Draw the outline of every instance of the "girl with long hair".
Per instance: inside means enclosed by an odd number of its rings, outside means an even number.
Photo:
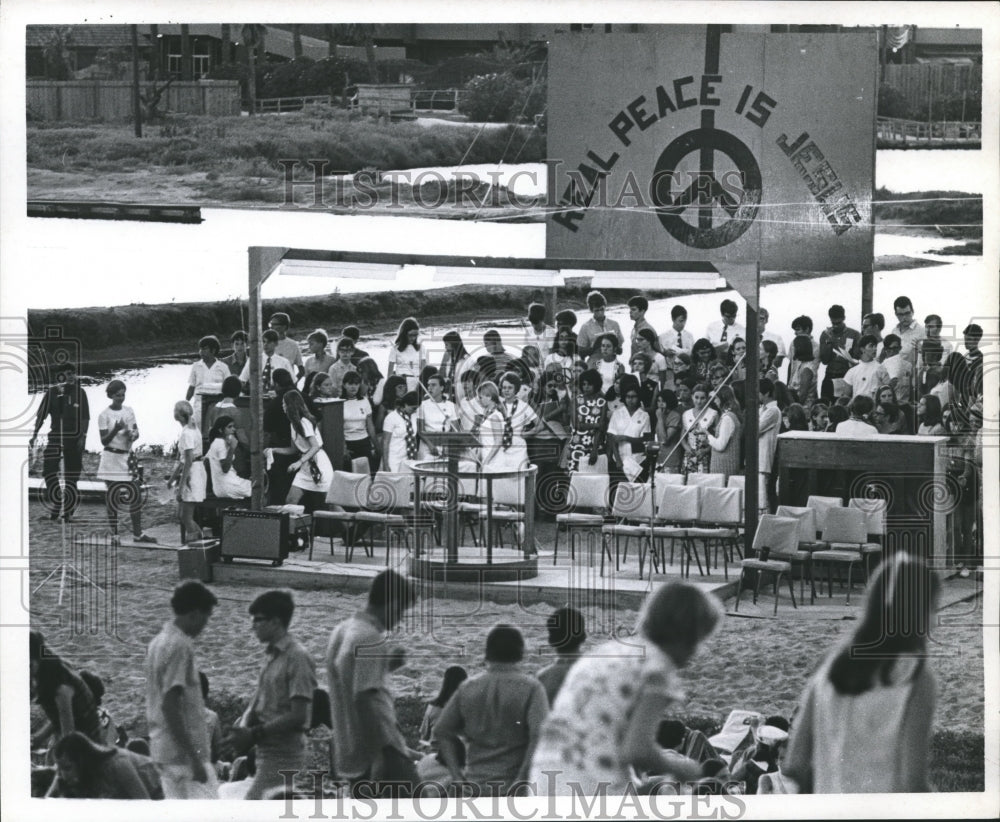
[[[419,337],[419,324],[415,318],[407,317],[401,322],[394,341],[389,353],[388,376],[398,375],[406,378],[407,391],[414,391],[418,388],[420,372],[424,364],[424,353]]]
[[[462,338],[458,331],[452,330],[445,333],[443,340],[445,349],[439,369],[443,382],[445,391],[454,394],[454,389],[460,382],[460,370],[469,357],[469,353],[466,348]]]
[[[657,470],[666,473],[679,473],[681,469],[683,450],[679,445],[683,425],[677,397],[674,391],[665,388],[657,394],[656,405],[656,420],[655,437],[660,446],[660,450],[657,460]]]
[[[900,551],[882,564],[870,582],[862,619],[852,634],[831,653],[808,684],[795,717],[782,771],[797,782],[801,793],[856,793],[925,792],[929,790],[928,765],[936,695],[935,678],[928,664],[927,646],[939,589],[938,577],[921,561],[904,551]]]
[[[332,464],[323,447],[322,437],[316,425],[316,420],[309,412],[301,393],[296,390],[290,390],[282,397],[282,406],[290,423],[292,447],[275,449],[279,453],[298,454],[298,458],[289,465],[287,470],[294,475],[286,500],[287,504],[298,504],[303,498],[307,513],[322,506],[333,476]]]
[[[345,442],[345,470],[350,470],[351,460],[366,457],[369,461],[370,470],[373,474],[377,469],[379,461],[378,441],[375,429],[373,408],[368,398],[361,395],[362,380],[359,374],[352,371],[344,376],[341,397],[344,401],[343,408],[343,427]]]
[[[927,395],[920,398],[917,406],[916,413],[919,423],[917,434],[923,436],[948,436],[942,420],[943,416],[940,400],[935,395]]]
[[[742,423],[736,411],[737,403],[734,390],[727,385],[718,389],[716,401],[721,413],[714,424],[705,434],[711,451],[709,462],[709,473],[722,473],[727,478],[732,475],[740,473],[740,460]]]
[[[208,463],[212,481],[213,492],[217,498],[244,499],[251,497],[251,480],[238,476],[233,468],[234,457],[239,444],[237,438],[235,421],[231,417],[224,415],[217,418],[210,429],[208,436],[210,444],[205,458]]]
[[[682,446],[684,450],[683,472],[687,474],[694,473],[708,473],[709,469],[711,449],[706,434],[716,421],[717,412],[708,406],[710,390],[706,384],[698,383],[692,390],[693,407],[682,414],[683,432]]]

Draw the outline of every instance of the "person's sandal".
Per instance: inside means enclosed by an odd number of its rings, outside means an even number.
[[[157,539],[146,534],[143,533],[133,538],[133,542],[143,544],[157,544]]]

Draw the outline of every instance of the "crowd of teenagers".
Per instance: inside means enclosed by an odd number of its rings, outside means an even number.
[[[579,795],[642,793],[851,793],[927,791],[936,684],[927,651],[939,582],[923,563],[902,550],[881,564],[873,577],[858,626],[828,654],[810,678],[791,718],[760,715],[710,738],[683,723],[685,696],[681,672],[724,621],[721,602],[684,580],[670,580],[649,593],[631,636],[589,641],[583,614],[570,606],[557,609],[547,618],[548,647],[537,649],[542,663],[531,670],[524,659],[531,654],[518,627],[499,623],[488,632],[482,659],[439,660],[443,673],[439,694],[428,703],[417,741],[403,735],[396,711],[392,674],[400,668],[430,664],[425,656],[409,660],[400,643],[419,625],[406,619],[419,594],[413,584],[390,569],[373,578],[365,608],[332,627],[321,667],[290,631],[295,605],[289,591],[268,590],[250,603],[251,630],[265,651],[256,684],[247,676],[248,703],[240,718],[226,729],[205,703],[208,685],[196,659],[195,640],[208,628],[217,600],[210,588],[192,579],[179,584],[170,601],[173,615],[148,645],[145,669],[147,734],[132,739],[101,713],[101,681],[61,660],[35,631],[30,636],[31,693],[48,719],[33,735],[35,796],[116,798],[274,798],[295,795],[297,773],[299,791],[314,785],[307,732],[321,724],[328,728],[331,746],[325,784],[355,798],[444,796]],[[240,757],[229,766],[220,762],[220,752]],[[720,715],[735,706],[718,705]]]
[[[268,504],[303,504],[308,512],[323,507],[335,470],[352,470],[363,457],[369,471],[405,472],[413,461],[440,453],[425,433],[452,430],[473,431],[482,445],[465,456],[483,471],[517,470],[531,464],[538,466],[538,489],[581,467],[606,464],[613,481],[644,481],[650,472],[743,474],[744,409],[748,390],[758,391],[760,500],[772,512],[777,502],[778,433],[800,430],[854,437],[881,435],[941,435],[953,437],[950,470],[962,494],[959,521],[963,556],[978,556],[975,513],[981,489],[983,329],[973,323],[963,329],[961,347],[933,313],[918,323],[909,297],[900,296],[892,303],[897,322],[886,334],[884,314],[865,314],[860,331],[848,326],[842,305],[828,308],[829,324],[815,338],[813,320],[805,314],[794,318],[787,338],[770,327],[768,310],[759,310],[759,375],[746,374],[747,339],[736,302],[725,298],[701,337],[689,331],[687,309],[674,304],[669,328],[656,329],[647,321],[648,299],[638,294],[627,301],[632,326],[625,329],[607,316],[606,298],[596,290],[587,295],[588,319],[563,309],[548,324],[544,305],[532,303],[519,327],[488,330],[479,341],[453,330],[434,340],[424,339],[417,319],[404,318],[390,348],[386,375],[361,346],[359,328],[349,325],[335,341],[320,329],[306,335],[307,352],[289,335],[290,317],[276,312],[262,335],[261,389],[266,398],[261,430],[267,458]],[[180,430],[177,465],[171,479],[188,539],[201,538],[194,507],[208,495],[236,499],[250,496],[250,409],[236,400],[249,391],[248,335],[241,330],[231,334],[232,353],[222,359],[219,338],[208,335],[199,341],[200,359],[192,365],[186,397],[173,407]],[[116,379],[106,387],[111,404],[99,417],[103,449],[98,477],[109,483],[109,516],[117,529],[117,510],[128,510],[136,539],[145,540],[129,447],[139,435],[135,415],[124,403],[125,385]],[[59,459],[65,459],[65,487],[75,486],[89,419],[86,398],[71,372],[47,393],[38,413],[35,435],[48,415],[53,419],[43,467],[50,498],[59,499]],[[332,465],[317,424],[325,401],[343,399],[343,465]],[[70,517],[76,494],[65,490],[51,515]],[[223,395],[203,421],[200,404],[206,389]],[[540,490],[539,500],[559,496]],[[656,456],[645,444],[657,442]]]

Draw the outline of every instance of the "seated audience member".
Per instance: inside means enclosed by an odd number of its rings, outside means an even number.
[[[524,640],[519,630],[509,625],[496,625],[486,639],[486,670],[462,683],[438,718],[434,733],[444,761],[453,780],[457,782],[467,781],[476,785],[484,796],[504,796],[528,776],[532,755],[548,710],[548,702],[543,685],[534,677],[522,671],[520,665],[524,652]],[[464,774],[460,765],[459,744],[463,738],[467,747],[467,766]]]
[[[246,364],[248,356],[247,350],[248,342],[248,336],[246,332],[242,330],[237,330],[231,335],[230,339],[233,349],[232,354],[222,359],[222,362],[228,366],[231,376],[238,377]]]
[[[163,791],[156,765],[149,759],[124,748],[101,745],[79,732],[75,731],[63,737],[55,746],[54,753],[57,775],[46,796],[100,799],[164,799]]]
[[[368,352],[358,347],[358,343],[360,339],[360,331],[357,326],[349,325],[344,327],[341,333],[342,337],[351,340],[354,347],[352,358],[352,363],[357,367],[363,359],[369,356]]]
[[[860,356],[860,361],[847,370],[842,378],[851,391],[852,396],[864,395],[874,399],[879,387],[890,382],[890,377],[886,368],[876,358],[877,339],[872,335],[867,335],[860,338],[858,342],[858,349]]]
[[[276,352],[279,337],[277,332],[272,329],[268,329],[262,333],[261,337],[263,350],[261,365],[261,373],[262,391],[266,394],[275,390],[273,375],[276,370],[285,370],[290,375],[294,374],[292,363],[286,358]],[[245,388],[248,392],[250,374],[250,363],[249,358],[239,377]]]
[[[828,419],[827,432],[832,433],[837,431],[839,426],[848,420],[850,416],[847,407],[838,403],[829,407],[827,417]]]
[[[251,480],[240,477],[234,469],[234,459],[239,446],[234,419],[225,415],[220,415],[208,433],[209,447],[205,457],[209,465],[213,494],[220,499],[245,499],[251,497]]]
[[[306,375],[313,373],[326,373],[337,360],[327,352],[328,336],[324,330],[318,329],[307,336],[307,344],[310,355],[305,361],[304,368]]]
[[[684,723],[678,720],[665,719],[660,722],[657,734],[657,743],[662,749],[674,751],[698,763],[702,763],[719,758],[719,754],[713,747],[703,732],[687,727]]]
[[[734,751],[730,761],[730,771],[733,781],[746,783],[745,793],[750,794],[759,793],[759,784],[765,775],[778,774],[780,754],[788,739],[789,722],[782,716],[770,716],[757,730],[755,734],[748,734],[747,739]],[[773,787],[773,780],[768,780],[768,784]]]
[[[930,395],[919,398],[916,413],[918,422],[917,435],[926,436],[946,436],[947,432],[942,421],[943,414],[940,402],[936,396]]]
[[[440,792],[447,791],[451,786],[451,776],[438,748],[438,744],[433,732],[437,719],[459,686],[469,678],[465,668],[455,665],[446,669],[440,690],[436,698],[427,704],[419,732],[420,745],[426,748],[428,752],[416,763],[416,770],[421,782],[428,786],[433,784]],[[461,768],[465,768],[465,745],[458,741],[458,756]],[[423,792],[423,797],[430,794]]]
[[[102,731],[100,739],[96,740],[101,744],[112,746],[123,745],[127,742],[127,732],[116,723],[102,703],[103,697],[106,691],[102,679],[96,674],[85,669],[79,672],[80,677],[90,690],[94,698],[97,708]]]
[[[102,729],[96,702],[89,688],[75,671],[50,649],[41,633],[29,631],[29,666],[31,693],[33,699],[43,710],[47,720],[31,737],[31,748],[39,748],[50,740],[55,741],[74,730],[82,731],[96,742],[102,739]]]
[[[570,669],[581,656],[581,648],[587,637],[583,614],[576,609],[568,606],[554,610],[547,620],[548,643],[556,654],[556,659],[536,674],[545,689],[549,705],[554,705],[558,693]]]
[[[789,431],[809,431],[809,418],[804,407],[800,404],[796,403],[792,403],[783,411],[782,426],[782,432]]]
[[[209,680],[205,672],[199,671],[199,678],[202,694],[205,723],[210,741],[210,761],[217,765],[219,761],[223,737],[220,718],[216,712],[207,706],[207,700],[209,692]]]
[[[838,435],[854,437],[866,437],[878,434],[878,430],[868,422],[868,416],[874,408],[874,402],[867,394],[861,394],[852,399],[848,408],[849,418],[839,424],[836,430]]]

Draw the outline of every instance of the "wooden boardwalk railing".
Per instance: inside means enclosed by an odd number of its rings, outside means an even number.
[[[956,121],[924,122],[894,118],[877,117],[877,136],[880,146],[959,146],[973,146],[981,143],[982,129],[980,122],[962,122]]]

